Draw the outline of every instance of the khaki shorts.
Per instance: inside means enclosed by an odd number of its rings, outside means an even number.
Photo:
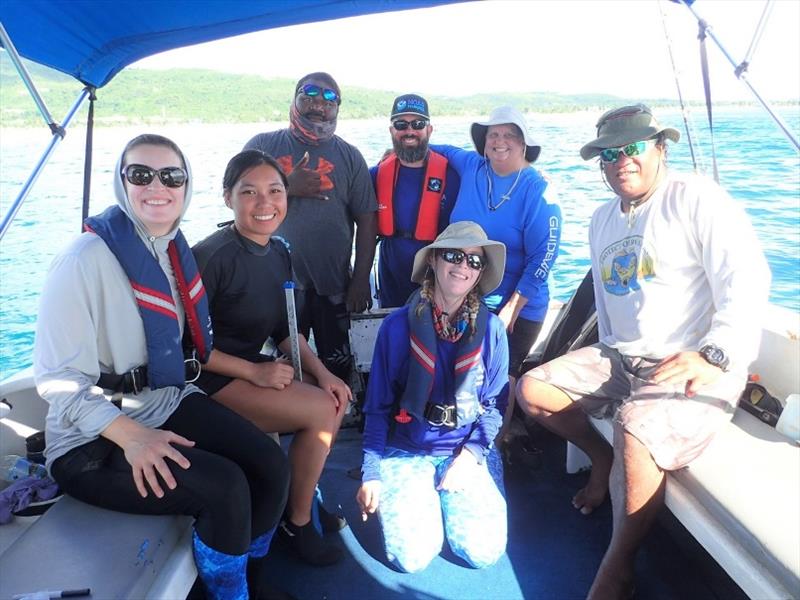
[[[704,450],[718,430],[732,418],[739,397],[746,383],[746,377],[740,373],[724,373],[715,383],[704,388],[691,399],[684,394],[684,386],[659,385],[647,381],[660,360],[622,355],[616,350],[600,343],[570,353],[538,367],[524,375],[558,387],[590,415],[597,418],[611,417],[647,447],[658,466],[665,470],[674,470],[686,465]]]

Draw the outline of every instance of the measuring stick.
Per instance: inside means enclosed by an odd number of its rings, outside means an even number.
[[[296,379],[302,382],[302,367],[301,363],[297,321],[294,291],[296,285],[291,281],[287,281],[284,285],[287,312],[289,329],[289,336],[291,348],[291,356]]]

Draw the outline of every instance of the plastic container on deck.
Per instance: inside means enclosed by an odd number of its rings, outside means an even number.
[[[31,476],[41,478],[47,477],[48,473],[46,468],[42,465],[31,461],[26,458],[16,455],[8,455],[0,459],[0,478],[8,482],[11,482]]]
[[[776,425],[776,430],[783,435],[800,443],[800,394],[794,393],[787,397],[784,408]]]

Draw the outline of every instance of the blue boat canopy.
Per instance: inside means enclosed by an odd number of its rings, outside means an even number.
[[[70,75],[84,83],[98,88],[103,86],[128,65],[145,57],[172,49],[261,30],[367,14],[432,6],[458,2],[462,0],[173,0],[168,2],[148,0],[1,0],[0,5],[0,21],[21,56]]]

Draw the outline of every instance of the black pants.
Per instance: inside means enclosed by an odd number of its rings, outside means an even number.
[[[176,446],[192,465],[186,470],[167,460],[178,486],[172,491],[161,481],[165,496],[159,499],[148,489],[148,497],[142,498],[136,489],[131,468],[119,446],[103,437],[70,451],[52,464],[51,472],[63,491],[87,503],[116,511],[140,514],[178,514],[194,516],[197,533],[205,544],[220,552],[236,555],[247,553],[251,540],[277,525],[288,496],[289,469],[285,455],[278,445],[247,420],[202,394],[196,393],[184,398],[178,408],[160,428],[177,433],[195,442],[195,447]]]
[[[349,384],[352,367],[352,357],[349,341],[350,316],[345,302],[334,303],[330,297],[318,295],[314,290],[297,291],[297,295],[301,313],[298,316],[298,328],[308,340],[310,331],[314,333],[314,341],[318,356],[329,371]]]
[[[541,321],[533,321],[518,317],[514,325],[514,332],[508,336],[509,346],[509,375],[517,379],[522,363],[528,355],[540,332],[543,324]]]

